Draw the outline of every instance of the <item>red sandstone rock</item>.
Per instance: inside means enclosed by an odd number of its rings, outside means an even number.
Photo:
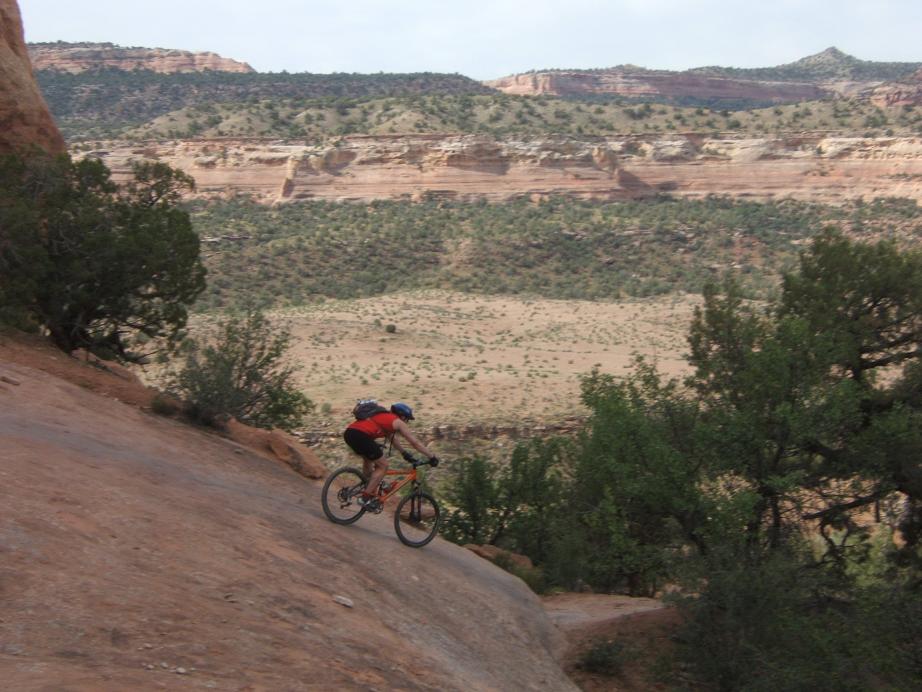
[[[483,558],[495,563],[498,560],[507,560],[512,564],[523,569],[529,570],[535,568],[532,562],[527,556],[505,550],[493,545],[488,545],[466,544],[464,547]]]
[[[205,430],[149,414],[51,374],[89,374],[99,379],[123,381],[49,349],[28,349],[28,338],[12,352],[7,334],[0,334],[0,375],[22,383],[0,389],[0,490],[3,597],[0,601],[0,688],[10,690],[147,690],[151,689],[286,690],[575,690],[553,659],[564,643],[535,596],[520,581],[462,549],[438,538],[421,551],[403,547],[394,535],[392,516],[371,516],[348,528],[329,523],[320,507],[320,487]]]
[[[78,349],[71,354],[75,358],[116,376],[141,388],[145,388],[137,374],[125,366],[113,361],[104,361],[84,349]]]
[[[231,439],[263,455],[283,462],[298,474],[311,479],[320,479],[326,475],[326,469],[314,452],[300,443],[297,439],[280,430],[265,430],[251,427],[232,419],[227,423],[226,430]]]
[[[54,154],[65,152],[65,143],[52,118],[34,79],[25,44],[21,17],[16,0],[0,0],[0,153],[27,152],[34,146]]]

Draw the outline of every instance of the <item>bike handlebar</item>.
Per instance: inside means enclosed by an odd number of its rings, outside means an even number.
[[[414,469],[418,468],[420,466],[426,465],[430,465],[434,467],[439,463],[437,461],[434,465],[432,459],[414,459],[411,464]]]

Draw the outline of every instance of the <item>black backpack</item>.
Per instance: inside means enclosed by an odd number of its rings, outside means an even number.
[[[365,420],[377,414],[390,412],[389,410],[379,404],[376,400],[369,399],[367,400],[361,400],[357,403],[352,412],[356,420]]]

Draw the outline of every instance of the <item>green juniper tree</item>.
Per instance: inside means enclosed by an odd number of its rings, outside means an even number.
[[[98,160],[86,159],[76,162],[65,156],[54,159],[5,157],[0,162],[0,317],[21,326],[32,324],[45,328],[56,345],[67,353],[82,347],[102,355],[132,361],[142,357],[131,350],[133,336],[172,339],[187,321],[187,308],[205,287],[205,271],[199,256],[199,242],[186,212],[176,207],[181,193],[194,185],[190,177],[161,163],[136,164],[133,180],[121,188],[111,181],[109,170]]]
[[[755,498],[746,531],[752,541],[766,541],[771,548],[780,546],[787,531],[798,528],[804,519],[817,520],[832,557],[838,558],[849,543],[832,539],[833,530],[861,531],[852,517],[897,492],[904,499],[905,519],[917,514],[922,495],[922,409],[919,404],[919,362],[922,357],[922,252],[899,250],[893,243],[859,244],[831,231],[821,234],[802,257],[799,271],[785,276],[780,303],[762,311],[745,304],[732,284],[721,293],[709,290],[691,328],[691,363],[696,369],[690,381],[724,446],[726,467],[718,470],[738,476]]]

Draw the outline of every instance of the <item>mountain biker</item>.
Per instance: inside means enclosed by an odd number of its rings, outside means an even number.
[[[343,438],[351,450],[363,458],[363,471],[368,480],[366,487],[359,501],[363,504],[374,506],[379,502],[375,496],[378,487],[388,468],[388,462],[383,453],[383,446],[375,441],[379,438],[384,438],[385,446],[389,442],[402,453],[403,458],[409,462],[414,460],[413,456],[398,439],[398,435],[418,451],[426,456],[433,467],[438,466],[439,460],[409,429],[408,422],[414,419],[411,407],[404,403],[396,403],[391,406],[389,411],[380,412],[362,420],[356,420],[347,427],[343,434]]]

